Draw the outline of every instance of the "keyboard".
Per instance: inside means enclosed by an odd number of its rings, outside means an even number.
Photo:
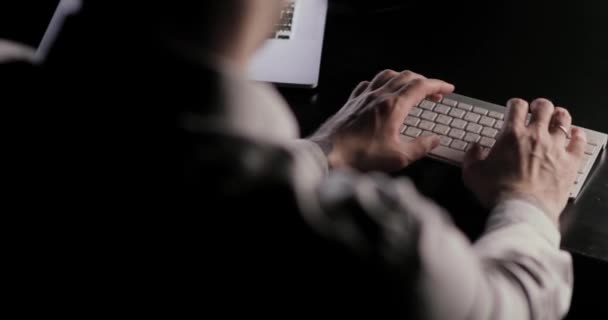
[[[448,94],[439,102],[423,100],[413,109],[405,120],[401,132],[402,140],[409,141],[418,137],[433,134],[440,136],[440,146],[431,152],[429,157],[448,163],[461,166],[466,151],[475,143],[479,143],[484,149],[491,149],[494,145],[499,134],[504,124],[506,108],[498,105],[455,94]],[[579,170],[576,180],[571,189],[570,198],[575,200],[580,193],[584,184],[587,179],[595,161],[607,145],[608,135],[592,130],[581,128],[587,133],[587,143],[584,158]]]
[[[270,38],[272,39],[289,40],[293,35],[293,29],[294,15],[296,7],[295,1],[286,1],[281,11],[280,19],[276,26],[274,31]]]

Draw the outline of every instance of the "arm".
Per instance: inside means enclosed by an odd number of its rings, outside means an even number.
[[[500,202],[493,211],[485,235],[474,245],[452,224],[443,210],[418,194],[413,185],[406,179],[394,180],[381,175],[365,176],[337,171],[322,182],[318,194],[318,212],[310,211],[310,198],[307,202],[307,219],[316,230],[331,239],[345,244],[363,258],[380,262],[389,273],[395,270],[416,270],[410,276],[416,280],[415,285],[403,280],[403,305],[413,300],[422,302],[415,305],[418,310],[397,310],[393,312],[408,315],[415,314],[424,319],[537,319],[557,319],[564,315],[569,306],[572,284],[572,267],[570,256],[559,249],[559,234],[556,228],[541,210],[523,199],[511,199]],[[402,279],[397,272],[391,278],[398,282]],[[372,253],[383,253],[379,257]]]
[[[567,202],[570,187],[574,181],[585,143],[584,131],[572,129],[572,139],[568,141],[559,126],[570,128],[572,120],[568,112],[543,99],[534,101],[531,107],[523,100],[515,99],[510,102],[503,132],[491,152],[484,151],[477,145],[468,151],[463,167],[464,180],[485,206],[494,208],[484,236],[473,246],[444,218],[441,210],[418,195],[412,186],[403,182],[391,182],[388,178],[366,177],[335,178],[333,173],[321,186],[318,208],[308,205],[309,222],[327,236],[348,244],[353,251],[390,252],[389,257],[415,257],[397,262],[397,269],[410,270],[407,266],[421,265],[415,276],[417,290],[410,296],[422,300],[421,311],[427,313],[425,318],[478,319],[560,318],[568,310],[572,287],[572,263],[569,255],[559,249],[560,236],[557,227],[560,215]],[[403,120],[418,101],[453,90],[453,86],[408,72],[394,73],[384,71],[370,83],[363,83],[356,89],[348,104],[316,133],[311,140],[331,143],[326,161],[334,168],[352,168],[362,171],[395,171],[422,157],[436,145],[436,137],[423,137],[409,144],[399,141],[399,130]],[[383,241],[370,241],[370,225],[360,225],[361,217],[374,225],[375,234],[385,235]],[[525,122],[529,109],[533,113],[529,125]],[[396,262],[388,260],[382,263],[388,266]],[[412,291],[410,285],[404,285],[404,291]],[[315,151],[320,160],[320,147]]]

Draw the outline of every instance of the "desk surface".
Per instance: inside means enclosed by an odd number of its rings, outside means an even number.
[[[315,92],[289,89],[283,91],[301,122],[303,134],[308,135],[323,121],[341,107],[351,90],[359,81],[371,79],[375,73],[387,68],[398,70],[410,69],[425,75],[450,81],[456,85],[458,93],[501,104],[514,96],[523,98],[548,97],[559,105],[569,108],[577,125],[608,133],[608,2],[587,0],[572,2],[548,2],[548,6],[522,1],[450,1],[447,5],[428,4],[422,1],[413,1],[408,5],[397,10],[379,13],[357,12],[335,3],[330,9],[319,88]],[[608,262],[608,156],[604,153],[579,199],[569,205],[562,218],[563,247],[570,251]],[[399,174],[411,176],[421,191],[451,211],[456,222],[472,239],[481,232],[486,213],[462,184],[459,169],[430,160],[424,160]]]

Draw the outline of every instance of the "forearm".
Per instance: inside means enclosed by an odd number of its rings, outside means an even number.
[[[404,299],[418,298],[420,313],[427,319],[538,319],[542,313],[544,319],[559,319],[568,310],[572,286],[572,267],[570,255],[559,250],[559,233],[542,211],[524,201],[504,201],[497,206],[488,223],[487,231],[474,246],[450,221],[442,209],[420,195],[409,181],[403,179],[395,180],[380,174],[362,176],[337,170],[324,179],[314,197],[302,197],[302,204],[310,223],[319,231],[348,245],[355,250],[372,247],[374,252],[381,252],[385,260],[383,264],[391,266],[388,270],[417,270],[412,275],[417,284],[403,283]]]
[[[489,269],[490,280],[498,288],[497,293],[503,300],[515,302],[522,307],[519,311],[521,316],[530,316],[533,320],[542,317],[549,319],[558,319],[563,317],[569,308],[571,298],[573,281],[571,256],[567,252],[561,251],[559,246],[561,237],[554,223],[537,205],[522,199],[513,199],[501,202],[494,210],[488,222],[486,234],[473,246],[475,251]],[[514,292],[513,296],[509,296],[508,292]]]
[[[428,266],[422,273],[421,292],[428,292],[424,299],[428,304],[427,308],[435,319],[449,318],[455,319],[561,319],[569,308],[572,289],[572,264],[570,255],[559,250],[559,234],[555,227],[542,211],[524,201],[510,200],[499,204],[493,212],[488,224],[487,230],[480,240],[471,247],[451,225],[442,224],[429,218],[427,223],[433,224],[434,235],[422,235],[421,240],[423,264]]]

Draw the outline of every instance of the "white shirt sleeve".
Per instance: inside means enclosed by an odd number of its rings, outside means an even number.
[[[572,291],[572,263],[570,255],[559,248],[560,236],[557,229],[539,208],[523,200],[514,199],[502,202],[493,210],[484,234],[476,243],[472,243],[454,226],[449,217],[441,208],[419,194],[408,179],[394,179],[380,174],[368,175],[346,172],[331,172],[318,185],[315,196],[299,198],[306,203],[305,216],[311,225],[322,234],[342,242],[354,250],[383,252],[387,265],[401,265],[403,270],[412,270],[407,264],[418,264],[415,289],[409,284],[404,284],[404,291],[411,292],[405,296],[421,301],[415,313],[426,319],[561,319],[569,308]],[[370,235],[368,230],[384,230]],[[360,221],[366,221],[366,226],[358,225]],[[382,234],[383,239],[378,239],[377,234]],[[370,229],[369,223],[376,226]]]

